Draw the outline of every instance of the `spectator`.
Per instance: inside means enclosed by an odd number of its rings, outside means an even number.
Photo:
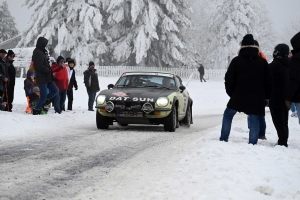
[[[84,72],[84,81],[87,91],[89,97],[88,102],[88,110],[90,111],[94,111],[93,106],[93,105],[95,98],[97,92],[101,90],[100,89],[98,79],[98,75],[97,75],[95,67],[94,62],[90,62],[89,65],[88,69]]]
[[[204,79],[204,75],[205,73],[204,68],[202,64],[201,63],[198,69],[198,70],[200,74],[200,80],[202,83],[202,79],[205,83],[207,81]]]
[[[12,105],[14,97],[14,90],[15,84],[16,72],[15,68],[13,64],[15,55],[13,51],[11,50],[9,50],[7,54],[7,55],[4,60],[6,64],[8,76],[9,76],[9,79],[7,87],[7,98],[5,97],[4,99],[7,103],[5,110],[6,111],[11,112],[12,110]]]
[[[27,99],[27,106],[25,112],[29,114],[33,113],[32,112],[32,111],[30,107],[30,102],[29,95],[31,94],[34,87],[34,72],[30,70],[28,70],[27,73],[27,77],[24,81],[24,85],[25,95]]]
[[[49,58],[46,49],[45,49],[48,43],[47,39],[43,37],[39,37],[37,41],[36,47],[33,52],[32,60],[34,65],[36,81],[39,86],[40,93],[40,97],[36,105],[35,109],[33,109],[33,115],[38,115],[44,113],[41,113],[41,109],[44,104],[49,104],[51,98],[52,100],[53,97],[55,112],[60,114],[62,112],[61,111],[58,105],[59,105],[59,100],[58,93],[59,91],[52,78],[52,74],[49,63]],[[50,92],[47,96],[47,87],[50,91]]]
[[[259,51],[257,47],[254,46],[254,40],[252,34],[246,34],[243,39],[241,48],[237,57],[233,58],[225,75],[225,85],[226,91],[230,99],[224,112],[220,140],[227,142],[230,134],[232,120],[236,112],[243,112],[249,116],[248,125],[250,130],[249,135],[249,143],[255,145],[258,139],[260,123],[260,116],[265,116],[265,105],[266,99],[269,99],[269,93],[271,85],[270,80],[271,82],[270,74],[268,68],[268,63],[258,55]]]
[[[9,78],[7,70],[7,67],[5,63],[4,59],[7,53],[4,49],[1,49],[0,52],[0,110],[5,110],[6,105],[7,104],[3,102],[3,99],[6,94],[6,89]]]
[[[290,71],[289,82],[288,91],[286,99],[286,105],[290,110],[291,106],[291,102],[294,102],[296,107],[299,123],[300,124],[300,75],[300,33],[299,31],[291,40],[291,44],[293,48],[292,52],[291,65]]]
[[[66,98],[68,86],[68,72],[66,67],[65,66],[64,61],[65,61],[63,57],[61,56],[60,55],[57,59],[57,63],[54,63],[51,68],[53,74],[55,78],[55,83],[59,90],[59,107],[61,111],[65,111],[65,106],[64,106]]]
[[[277,131],[278,137],[278,145],[288,146],[287,142],[289,134],[288,123],[288,114],[289,110],[285,104],[285,98],[287,93],[288,87],[289,76],[290,66],[290,61],[288,57],[289,51],[288,45],[284,44],[278,44],[275,48],[273,54],[274,60],[269,64],[273,77],[273,86],[269,103],[269,107],[271,112],[273,123]]]
[[[76,66],[76,64],[75,60],[71,59],[68,60],[68,65],[67,69],[68,71],[68,75],[69,81],[67,94],[68,100],[68,106],[67,110],[72,110],[73,98],[73,88],[74,86],[76,91],[78,88],[77,82],[76,79],[74,67]]]
[[[40,97],[40,92],[39,87],[34,87],[31,94],[29,95],[30,107],[32,111],[35,108],[36,104],[38,101]],[[42,109],[40,114],[43,115],[47,114],[48,113],[43,110]]]

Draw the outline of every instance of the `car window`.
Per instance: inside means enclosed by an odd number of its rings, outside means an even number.
[[[120,78],[116,85],[118,87],[166,87],[171,89],[175,89],[175,82],[174,78],[164,76],[150,75],[128,75]]]

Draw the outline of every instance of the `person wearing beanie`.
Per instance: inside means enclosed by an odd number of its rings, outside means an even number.
[[[95,102],[96,93],[100,90],[98,78],[98,74],[96,72],[95,66],[94,62],[89,62],[89,66],[87,70],[84,73],[84,80],[85,86],[87,90],[88,96],[88,110],[90,111],[94,111],[93,106],[94,100]]]
[[[77,91],[78,87],[76,79],[74,67],[76,66],[76,64],[75,60],[70,58],[68,61],[68,68],[67,66],[68,74],[68,89],[67,93],[68,101],[68,105],[67,110],[72,110],[73,98],[73,86]]]
[[[68,71],[65,65],[65,59],[61,56],[60,55],[57,59],[57,63],[54,63],[51,68],[54,78],[55,76],[55,81],[54,81],[57,86],[59,90],[59,108],[61,111],[65,111],[65,102],[67,94],[68,86]]]
[[[9,79],[7,87],[7,96],[4,97],[4,101],[8,103],[7,104],[5,110],[6,111],[11,112],[12,110],[13,105],[12,105],[14,98],[14,91],[16,75],[16,70],[13,64],[15,56],[14,52],[11,50],[9,50],[4,60],[5,62],[6,67]]]
[[[300,125],[300,32],[293,36],[293,37],[290,41],[293,48],[292,53],[291,64],[289,80],[288,91],[286,98],[285,97],[286,103],[286,105],[289,109],[291,106],[291,102],[294,102],[296,107],[299,123]]]
[[[241,48],[238,55],[234,58],[232,60],[225,75],[225,89],[230,99],[224,112],[221,131],[220,141],[228,142],[233,117],[238,112],[242,112],[248,115],[249,139],[248,143],[253,145],[257,144],[261,122],[260,124],[260,120],[265,114],[265,105],[270,96],[270,89],[272,86],[272,80],[267,61],[262,58],[258,55],[259,51],[258,47],[254,45],[254,40],[252,34],[246,34],[243,39]]]
[[[272,74],[273,80],[273,86],[271,92],[269,103],[269,107],[271,114],[273,123],[276,129],[278,137],[277,145],[288,146],[287,142],[288,142],[289,131],[288,126],[288,114],[289,110],[285,104],[285,99],[288,89],[289,76],[290,66],[290,59],[288,58],[289,50],[289,46],[285,44],[278,44],[275,48],[273,54],[274,59],[269,65]]]
[[[0,110],[4,110],[5,108],[5,106],[3,104],[3,97],[5,93],[6,95],[6,90],[9,79],[7,67],[5,63],[4,59],[7,53],[4,49],[1,49],[0,52]]]
[[[48,43],[47,39],[43,37],[39,37],[36,44],[36,48],[34,49],[32,59],[35,71],[35,79],[37,84],[38,84],[40,91],[40,97],[36,104],[35,108],[32,110],[33,115],[38,115],[43,114],[42,109],[42,108],[45,104],[49,104],[50,100],[54,100],[53,101],[55,112],[60,113],[59,107],[57,106],[59,103],[58,95],[59,91],[56,85],[53,81],[51,69],[49,63],[49,58],[46,52],[46,47]],[[48,90],[47,91],[48,88],[50,92],[48,95]]]

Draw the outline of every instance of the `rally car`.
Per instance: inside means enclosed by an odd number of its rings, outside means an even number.
[[[174,132],[180,125],[188,127],[193,123],[192,110],[193,102],[185,86],[183,86],[181,78],[175,74],[163,72],[141,72],[136,71],[132,72],[127,72],[123,73],[114,86],[113,84],[108,84],[108,89],[101,91],[96,98],[96,124],[98,129],[106,129],[115,122],[122,126],[126,126],[129,124],[145,124],[158,125],[163,124],[165,131]]]

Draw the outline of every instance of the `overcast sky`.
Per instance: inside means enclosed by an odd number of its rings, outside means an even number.
[[[296,13],[299,13],[300,5],[300,0],[262,0],[267,6],[271,20],[273,21],[275,29],[281,34],[282,31],[284,31],[285,26],[293,16],[294,18]],[[12,16],[15,17],[15,21],[17,25],[17,28],[22,32],[25,28],[30,19],[32,13],[35,10],[31,9],[30,10],[26,7],[22,6],[22,4],[26,1],[24,0],[8,0],[8,6]],[[0,4],[5,1],[6,0],[0,0]]]

